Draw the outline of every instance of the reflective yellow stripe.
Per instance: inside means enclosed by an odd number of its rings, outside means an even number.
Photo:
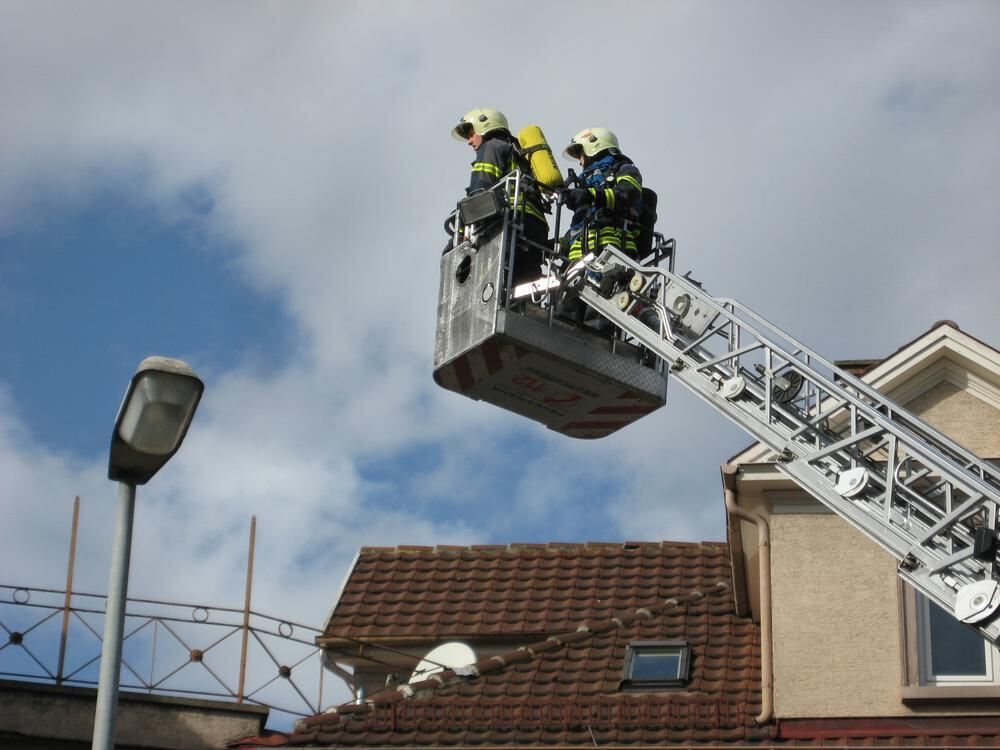
[[[590,229],[586,231],[586,243],[589,250],[597,250],[606,245],[613,245],[626,252],[637,253],[637,232],[628,231],[623,244],[620,229],[613,227],[602,227],[598,229]],[[582,257],[584,236],[580,235],[572,243],[568,256],[570,260],[576,260]]]
[[[527,203],[524,209],[528,214],[536,217],[541,220],[547,224],[547,221],[543,213],[531,203]]]
[[[509,205],[516,211],[524,211],[529,214],[536,217],[547,224],[547,220],[543,212],[531,202],[527,202],[524,195],[521,195],[517,205],[515,207],[514,196],[510,195],[508,199]]]
[[[641,184],[633,177],[629,175],[622,175],[617,178],[615,182],[620,182],[624,181],[632,184],[635,188],[641,192],[642,188]]]
[[[488,163],[482,162],[473,164],[472,169],[473,172],[483,172],[498,178],[502,176],[501,170],[498,166]]]
[[[613,190],[609,188],[605,188],[605,194],[606,204],[609,209],[613,210],[615,207],[615,195]]]
[[[530,215],[534,216],[547,223],[545,216],[537,207],[530,203],[526,203],[522,200],[516,207],[511,200],[510,204],[515,211],[524,211]]]

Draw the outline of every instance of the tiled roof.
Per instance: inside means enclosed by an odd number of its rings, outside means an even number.
[[[503,546],[363,548],[325,630],[327,638],[376,639],[380,637],[434,639],[514,637],[568,631],[589,620],[610,618],[618,613],[732,580],[727,546],[720,543],[589,543]],[[725,610],[729,603],[716,605]],[[658,633],[659,625],[648,630]]]
[[[311,717],[299,723],[294,732],[233,741],[239,747],[381,748],[639,746],[758,747],[1000,747],[1000,718],[785,719],[757,728],[753,718],[761,711],[759,627],[733,613],[728,546],[720,543],[592,543],[469,547],[362,548],[325,630],[325,642],[346,651],[362,642],[375,651],[406,640],[431,644],[462,638],[483,652],[538,642],[565,632],[575,643],[563,646],[515,660],[466,683],[447,680],[438,689],[419,689],[411,698],[397,689],[368,695],[369,703]],[[625,647],[632,640],[685,639],[692,647],[691,681],[681,690],[642,693],[619,691]],[[631,624],[637,609],[651,609],[640,624]],[[620,618],[619,628],[601,629],[609,618]],[[577,631],[584,623],[601,634]]]
[[[853,376],[860,378],[869,370],[881,363],[884,360],[878,359],[857,359],[853,360],[838,360],[834,362],[835,366]]]
[[[739,743],[768,737],[769,729],[754,727],[753,718],[760,711],[759,630],[750,620],[735,616],[729,588],[731,572],[727,546],[720,543],[592,543],[468,547],[362,549],[323,637],[330,644],[406,637],[434,642],[461,638],[476,644],[526,643],[634,613],[636,609],[662,607],[665,600],[713,589],[718,593],[667,609],[663,614],[599,635],[465,683],[448,686],[411,700],[380,704],[361,714],[327,714],[303,721],[288,742],[294,745],[375,746],[541,745],[610,743],[632,745],[671,742]],[[626,645],[632,640],[685,639],[692,647],[691,681],[681,690],[649,693],[619,691]]]

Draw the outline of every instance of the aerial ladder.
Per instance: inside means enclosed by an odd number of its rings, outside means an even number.
[[[642,266],[615,248],[607,247],[597,257],[590,255],[570,268],[559,282],[564,294],[575,296],[662,360],[669,375],[776,453],[778,467],[803,488],[897,558],[899,575],[930,599],[994,643],[1000,642],[1000,566],[997,561],[1000,471],[858,379],[846,373],[735,300],[712,297],[694,280],[660,268]]]
[[[443,256],[434,379],[442,386],[524,415],[572,437],[602,437],[664,405],[667,379],[676,380],[776,453],[778,468],[835,513],[852,524],[898,559],[898,574],[920,592],[993,643],[1000,643],[1000,518],[1000,471],[852,375],[848,374],[734,299],[712,297],[699,282],[674,272],[673,241],[656,234],[656,260],[669,256],[668,268],[641,263],[611,246],[571,264],[550,263],[545,276],[502,297],[492,290],[502,288],[517,228],[507,211],[499,231],[480,240],[459,241]],[[578,331],[559,331],[555,314],[574,298],[618,329],[608,347],[608,336],[581,338]],[[612,423],[593,421],[615,411],[629,416]],[[501,189],[520,190],[516,172]],[[504,214],[498,200],[489,216]],[[531,317],[548,316],[548,328]]]

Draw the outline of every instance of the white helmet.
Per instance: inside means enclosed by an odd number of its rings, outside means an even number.
[[[573,137],[570,143],[563,152],[563,156],[570,161],[577,161],[581,154],[590,157],[607,149],[612,148],[617,151],[619,147],[618,139],[612,131],[602,128],[589,128],[582,131]]]
[[[473,132],[481,136],[498,129],[509,130],[508,122],[505,116],[497,110],[488,108],[477,108],[466,113],[452,130],[452,136],[457,140],[465,142]]]

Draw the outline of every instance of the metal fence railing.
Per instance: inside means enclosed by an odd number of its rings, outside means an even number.
[[[251,605],[256,519],[251,517],[244,605],[242,609],[135,598],[127,598],[120,678],[120,689],[164,695],[187,696],[269,706],[274,721],[319,713],[323,695],[325,673],[315,641],[318,629],[253,611]],[[0,678],[73,686],[97,686],[99,679],[106,601],[106,596],[72,590],[80,501],[77,497],[73,509],[66,587],[62,590],[0,584]]]
[[[127,600],[122,656],[121,689],[149,693],[210,698],[263,705],[297,717],[320,712],[324,674],[314,639],[318,632],[315,628],[244,609],[131,598]],[[105,599],[103,595],[18,586],[0,585],[0,677],[59,685],[96,686],[100,667]]]

